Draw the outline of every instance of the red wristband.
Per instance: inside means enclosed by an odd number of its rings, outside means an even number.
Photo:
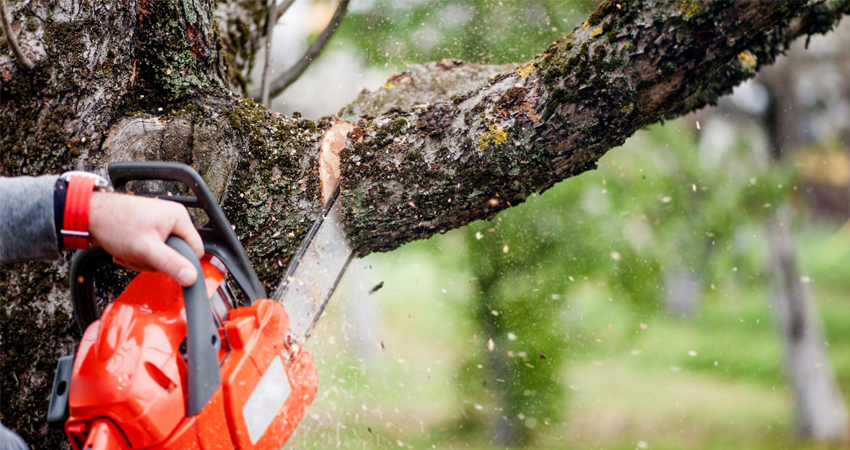
[[[63,237],[63,244],[66,249],[88,249],[91,243],[88,230],[89,222],[90,202],[95,185],[95,179],[91,177],[75,175],[71,175],[68,179],[66,198],[64,212],[62,233]]]

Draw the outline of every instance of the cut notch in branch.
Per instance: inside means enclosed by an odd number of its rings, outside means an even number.
[[[348,11],[350,0],[340,0],[340,1],[328,25],[318,37],[313,42],[298,62],[274,80],[269,88],[271,99],[279,96],[284,90],[298,79],[315,59],[320,55],[340,25]]]
[[[319,161],[320,173],[320,179],[322,194],[322,200],[323,204],[327,203],[339,183],[340,177],[340,153],[345,145],[347,136],[354,128],[354,124],[342,121],[337,121],[325,134],[322,140],[321,149],[321,156]]]
[[[18,43],[17,37],[14,35],[11,24],[11,20],[7,10],[5,0],[0,0],[0,20],[2,24],[6,40],[8,42],[13,54],[20,65],[29,70],[33,69],[34,63],[25,55],[23,53]]]

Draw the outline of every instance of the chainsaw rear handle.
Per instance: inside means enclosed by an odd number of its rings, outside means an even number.
[[[187,320],[187,416],[193,416],[199,413],[207,403],[221,384],[220,369],[218,363],[218,351],[220,347],[220,337],[211,312],[202,270],[199,260],[190,246],[183,239],[172,235],[166,240],[166,244],[174,249],[193,264],[198,274],[196,282],[190,286],[182,288]]]
[[[132,181],[167,181],[183,183],[191,189],[196,197],[176,196],[157,196],[157,198],[178,202],[188,208],[202,208],[210,219],[208,227],[197,229],[204,243],[205,252],[218,257],[225,265],[245,295],[250,305],[260,299],[267,298],[264,287],[258,278],[245,251],[219,205],[198,173],[186,164],[169,162],[121,162],[109,164],[108,171],[115,190],[127,192],[127,184]]]
[[[183,239],[173,235],[166,240],[166,244],[192,263],[199,275],[193,285],[182,289],[187,321],[186,349],[187,353],[187,416],[193,416],[200,412],[221,384],[218,351],[220,347],[220,337],[211,312],[201,265],[193,250]],[[73,259],[70,274],[71,299],[78,325],[82,332],[93,322],[100,317],[100,311],[97,306],[93,282],[96,263],[111,259],[110,255],[101,248],[95,247],[88,250],[77,252]]]

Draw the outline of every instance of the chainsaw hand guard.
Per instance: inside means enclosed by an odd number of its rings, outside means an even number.
[[[110,177],[116,191],[128,192],[128,183],[135,181],[168,181],[182,183],[191,189],[196,197],[176,196],[155,196],[160,199],[178,202],[188,208],[199,208],[204,210],[210,220],[208,226],[197,229],[204,242],[205,252],[214,255],[222,260],[248,299],[249,305],[258,299],[267,298],[264,288],[253,269],[241,244],[218,203],[198,173],[189,166],[180,163],[160,162],[122,162],[111,164],[108,169]]]
[[[243,293],[249,306],[258,300],[267,297],[264,287],[257,277],[243,248],[222,210],[198,173],[189,166],[180,163],[160,162],[121,162],[111,164],[108,169],[115,191],[129,193],[128,184],[135,181],[166,181],[182,183],[191,189],[196,197],[176,196],[154,196],[157,198],[177,202],[188,208],[202,208],[210,220],[207,226],[197,229],[204,243],[204,251],[220,259]],[[77,252],[72,261],[69,280],[72,304],[74,306],[75,318],[81,333],[94,321],[100,317],[94,286],[94,271],[99,264],[110,261],[112,257],[101,248],[93,247],[91,249]]]

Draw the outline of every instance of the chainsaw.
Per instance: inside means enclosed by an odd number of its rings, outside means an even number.
[[[318,389],[318,375],[311,356],[303,347],[353,254],[340,221],[341,210],[337,189],[289,265],[287,273],[271,300],[267,295],[231,225],[200,176],[188,165],[158,162],[111,164],[108,171],[116,190],[128,192],[129,183],[142,182],[181,183],[190,189],[195,196],[160,196],[193,209],[202,209],[210,222],[199,230],[206,254],[199,260],[186,242],[173,235],[165,242],[194,264],[200,276],[194,285],[183,288],[162,273],[140,272],[102,312],[98,306],[95,279],[110,255],[96,247],[76,253],[70,268],[70,289],[75,319],[83,335],[75,355],[63,356],[58,362],[48,413],[49,424],[63,427],[74,450],[137,449],[203,449],[278,450],[286,443],[312,402]],[[238,297],[231,286],[230,279],[237,288]]]

